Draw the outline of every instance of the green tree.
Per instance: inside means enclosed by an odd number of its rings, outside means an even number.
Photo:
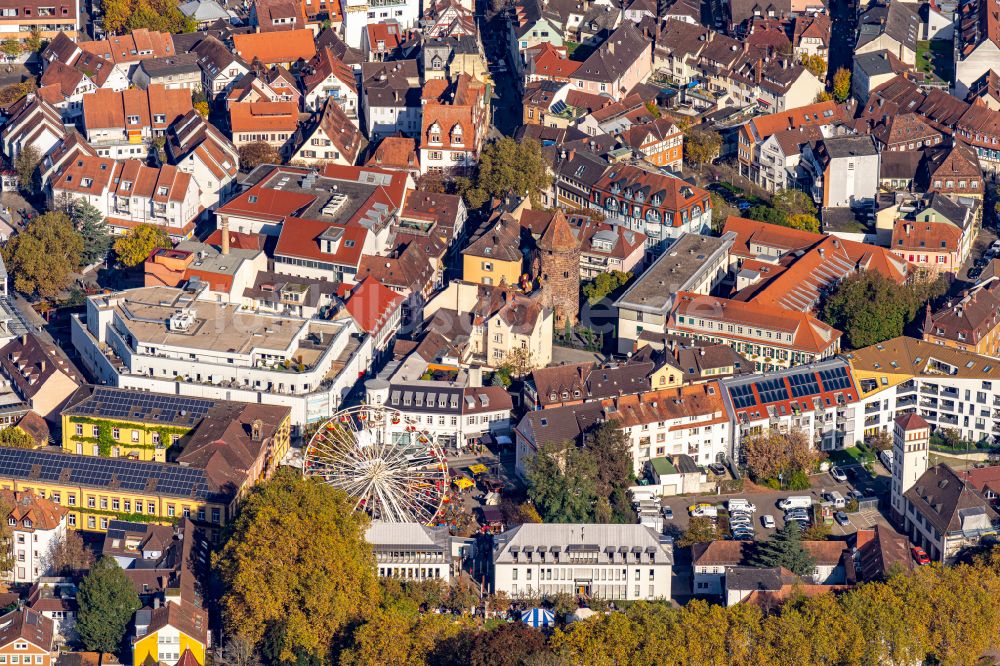
[[[41,51],[45,43],[42,37],[42,31],[40,27],[36,25],[31,27],[30,33],[29,37],[25,40],[25,45],[26,49],[32,52],[36,52]]]
[[[243,637],[263,650],[269,644],[283,661],[304,655],[320,660],[327,658],[332,642],[345,628],[370,614],[379,597],[373,552],[364,537],[368,522],[366,514],[357,511],[344,493],[318,481],[306,479],[291,469],[283,468],[270,480],[257,486],[246,496],[234,521],[228,526],[226,543],[213,559],[224,592],[221,603],[224,622],[229,634]]]
[[[0,446],[5,447],[12,448],[31,449],[36,448],[36,443],[33,437],[17,426],[12,426],[0,430]]]
[[[77,601],[79,606],[76,628],[81,641],[87,650],[102,652],[115,652],[121,644],[134,613],[142,606],[132,583],[113,558],[106,556],[98,561],[78,586]]]
[[[820,221],[814,216],[806,214],[794,214],[787,217],[787,226],[791,228],[815,233],[819,233],[820,229]]]
[[[712,208],[712,231],[717,234],[721,234],[723,228],[728,217],[733,216],[739,216],[740,212],[737,208],[728,204],[724,198],[715,192],[711,192],[710,197]]]
[[[13,61],[22,53],[23,49],[22,44],[17,39],[12,38],[1,41],[0,43],[0,50],[9,61]]]
[[[717,523],[713,520],[707,517],[701,516],[690,517],[688,528],[676,543],[678,547],[684,548],[699,543],[704,543],[719,540],[721,536]]]
[[[788,221],[788,217],[785,211],[766,205],[761,204],[752,207],[747,214],[747,218],[771,224],[783,226],[787,226]]]
[[[474,179],[456,179],[458,194],[463,195],[469,208],[479,208],[493,197],[501,197],[511,194],[518,196],[528,196],[536,205],[539,201],[539,194],[550,186],[552,181],[542,154],[540,144],[534,140],[518,142],[509,137],[503,137],[498,140],[488,144],[482,150]]]
[[[835,100],[839,102],[844,102],[850,97],[851,85],[851,73],[849,69],[845,68],[839,68],[835,73],[833,79],[833,86],[832,93]]]
[[[132,228],[114,241],[113,247],[120,261],[127,267],[132,267],[142,264],[154,250],[161,248],[170,248],[172,244],[167,233],[160,227],[143,223]]]
[[[245,172],[250,172],[255,168],[263,164],[281,164],[281,158],[278,150],[269,144],[261,141],[257,141],[240,146],[238,153],[240,165],[240,169]]]
[[[759,567],[783,567],[800,576],[810,575],[815,569],[815,559],[803,548],[801,530],[799,524],[795,521],[787,521],[782,528],[773,533],[765,541],[758,543],[751,558],[751,565]]]
[[[613,270],[611,272],[603,273],[598,275],[593,279],[585,283],[582,289],[584,295],[592,305],[596,304],[628,282],[633,276],[631,272],[624,272]]]
[[[71,272],[79,267],[84,242],[70,220],[64,213],[56,211],[47,213],[33,219],[24,230],[9,239],[2,249],[2,254],[8,270],[12,276],[15,289],[25,294],[51,298],[57,295],[69,285],[72,279]]]
[[[34,189],[34,178],[36,169],[41,159],[41,155],[37,148],[32,145],[28,145],[22,149],[20,153],[14,160],[14,169],[18,177],[19,185],[20,189],[27,192],[32,192]]]
[[[846,277],[826,299],[822,307],[822,319],[844,333],[847,348],[856,349],[872,345],[902,335],[905,326],[916,313],[915,296],[911,291],[874,271],[862,271]]]
[[[721,136],[717,131],[692,128],[686,132],[683,150],[686,161],[691,165],[699,168],[718,157],[722,142]]]
[[[787,188],[775,194],[772,199],[772,206],[783,212],[790,217],[796,215],[816,216],[817,212],[817,207],[810,196],[805,192],[801,190],[793,188]]]
[[[112,238],[104,217],[97,208],[84,199],[78,199],[70,206],[70,215],[84,241],[81,262],[84,266],[88,266],[106,258],[112,246]]]
[[[592,429],[584,439],[584,451],[591,459],[596,470],[595,491],[599,499],[603,499],[610,508],[612,495],[617,491],[624,493],[635,481],[631,445],[619,422],[614,419],[602,423]],[[636,515],[629,502],[623,508],[620,503],[617,507],[611,507],[610,515],[612,519],[601,522],[635,523]]]
[[[802,63],[806,68],[808,70],[821,81],[823,81],[827,75],[828,65],[827,61],[822,56],[816,55],[807,55],[802,58]]]
[[[595,486],[596,469],[592,459],[572,442],[566,442],[559,444],[550,444],[543,447],[527,462],[528,495],[546,522],[563,523],[591,522],[597,496]]]

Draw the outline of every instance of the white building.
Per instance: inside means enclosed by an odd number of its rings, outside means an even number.
[[[416,27],[420,16],[420,0],[341,0],[341,12],[343,20],[342,28],[345,42],[351,47],[361,50],[365,27],[370,23],[385,22],[390,19],[396,21],[404,30]]]
[[[99,382],[121,387],[245,402],[283,405],[292,408],[292,425],[297,426],[326,419],[339,408],[343,397],[368,370],[372,355],[372,337],[360,332],[353,320],[321,321],[252,311],[240,305],[208,301],[199,288],[144,287],[89,298],[86,314],[73,317],[72,338],[82,362]]]
[[[468,546],[463,539],[452,538],[447,527],[430,527],[416,523],[388,523],[373,520],[364,537],[373,547],[379,577],[418,581],[422,580],[437,579],[447,583],[451,581],[456,564],[453,554],[453,541],[461,542],[460,548]],[[457,565],[461,562],[460,556]]]
[[[599,597],[608,600],[649,600],[670,598],[673,557],[672,542],[646,526],[635,524],[524,524],[507,531],[495,538],[492,559],[492,582],[495,593],[502,591],[513,597],[564,594]]]
[[[913,412],[895,418],[893,430],[893,456],[891,493],[890,497],[893,514],[897,521],[901,520],[905,513],[905,495],[927,469],[930,427],[926,420]]]
[[[400,411],[404,417],[399,423],[388,425],[390,432],[402,436],[411,423],[430,437],[442,448],[456,450],[476,441],[486,434],[500,435],[509,433],[512,401],[509,393],[501,387],[460,386],[458,382],[437,381],[391,382],[377,377],[366,382],[366,403],[376,405],[384,405]]]
[[[16,584],[33,583],[49,572],[50,554],[54,544],[62,540],[66,535],[68,510],[59,505],[56,498],[47,499],[30,491],[14,491],[3,489],[0,493],[0,499],[12,508],[7,515],[7,523],[12,533],[12,546],[14,558],[14,566],[12,571],[6,573],[5,579]]]

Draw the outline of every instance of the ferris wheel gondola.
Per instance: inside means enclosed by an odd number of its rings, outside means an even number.
[[[341,410],[319,428],[305,449],[303,472],[306,477],[316,477],[345,492],[354,499],[356,509],[364,510],[376,520],[396,523],[411,522],[431,525],[444,504],[448,486],[448,471],[444,453],[432,439],[422,435],[418,438],[409,426],[401,432],[388,426],[402,422],[401,412],[388,407],[362,405]]]

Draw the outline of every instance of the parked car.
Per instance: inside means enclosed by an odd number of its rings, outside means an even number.
[[[662,510],[663,517],[668,520],[673,520],[674,516],[671,506],[664,506]]]
[[[812,498],[808,496],[792,496],[780,500],[777,504],[778,507],[786,511],[795,508],[800,508],[804,509],[809,508],[812,504]]]
[[[925,550],[921,547],[915,545],[911,550],[913,556],[918,565],[929,565],[931,561]]]
[[[973,280],[978,279],[982,275],[983,269],[980,267],[971,267],[968,272],[968,279]]]
[[[834,519],[838,525],[844,526],[849,525],[850,521],[846,513],[839,511],[834,513]]]
[[[847,482],[847,476],[845,472],[837,466],[830,467],[830,474],[836,481],[841,482]]]
[[[773,516],[769,514],[761,516],[761,522],[764,528],[771,529],[775,528],[776,524]]]
[[[688,511],[692,513],[699,509],[712,507],[713,505],[709,503],[698,503],[692,505],[688,507]]]
[[[709,517],[714,518],[718,517],[718,509],[714,506],[706,505],[704,506],[700,506],[692,511],[690,515],[693,517]]]
[[[855,501],[859,501],[865,496],[860,490],[856,489],[852,489],[852,490],[848,492],[848,499],[852,499]]]
[[[720,463],[715,463],[708,465],[708,469],[716,476],[724,476],[726,472],[725,466]]]

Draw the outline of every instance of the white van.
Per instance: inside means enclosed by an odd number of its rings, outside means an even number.
[[[733,499],[729,499],[727,503],[727,507],[730,512],[735,511],[743,511],[753,513],[757,510],[756,506],[746,499],[741,499],[735,498]]]
[[[714,506],[710,506],[708,507],[699,507],[692,511],[690,515],[693,517],[705,517],[718,518],[718,509]]]
[[[792,496],[780,500],[777,505],[781,509],[786,511],[790,509],[801,508],[806,509],[810,508],[813,502],[811,497],[807,496]]]
[[[891,474],[893,471],[893,450],[888,449],[880,452],[879,456],[882,463],[885,467]]]

